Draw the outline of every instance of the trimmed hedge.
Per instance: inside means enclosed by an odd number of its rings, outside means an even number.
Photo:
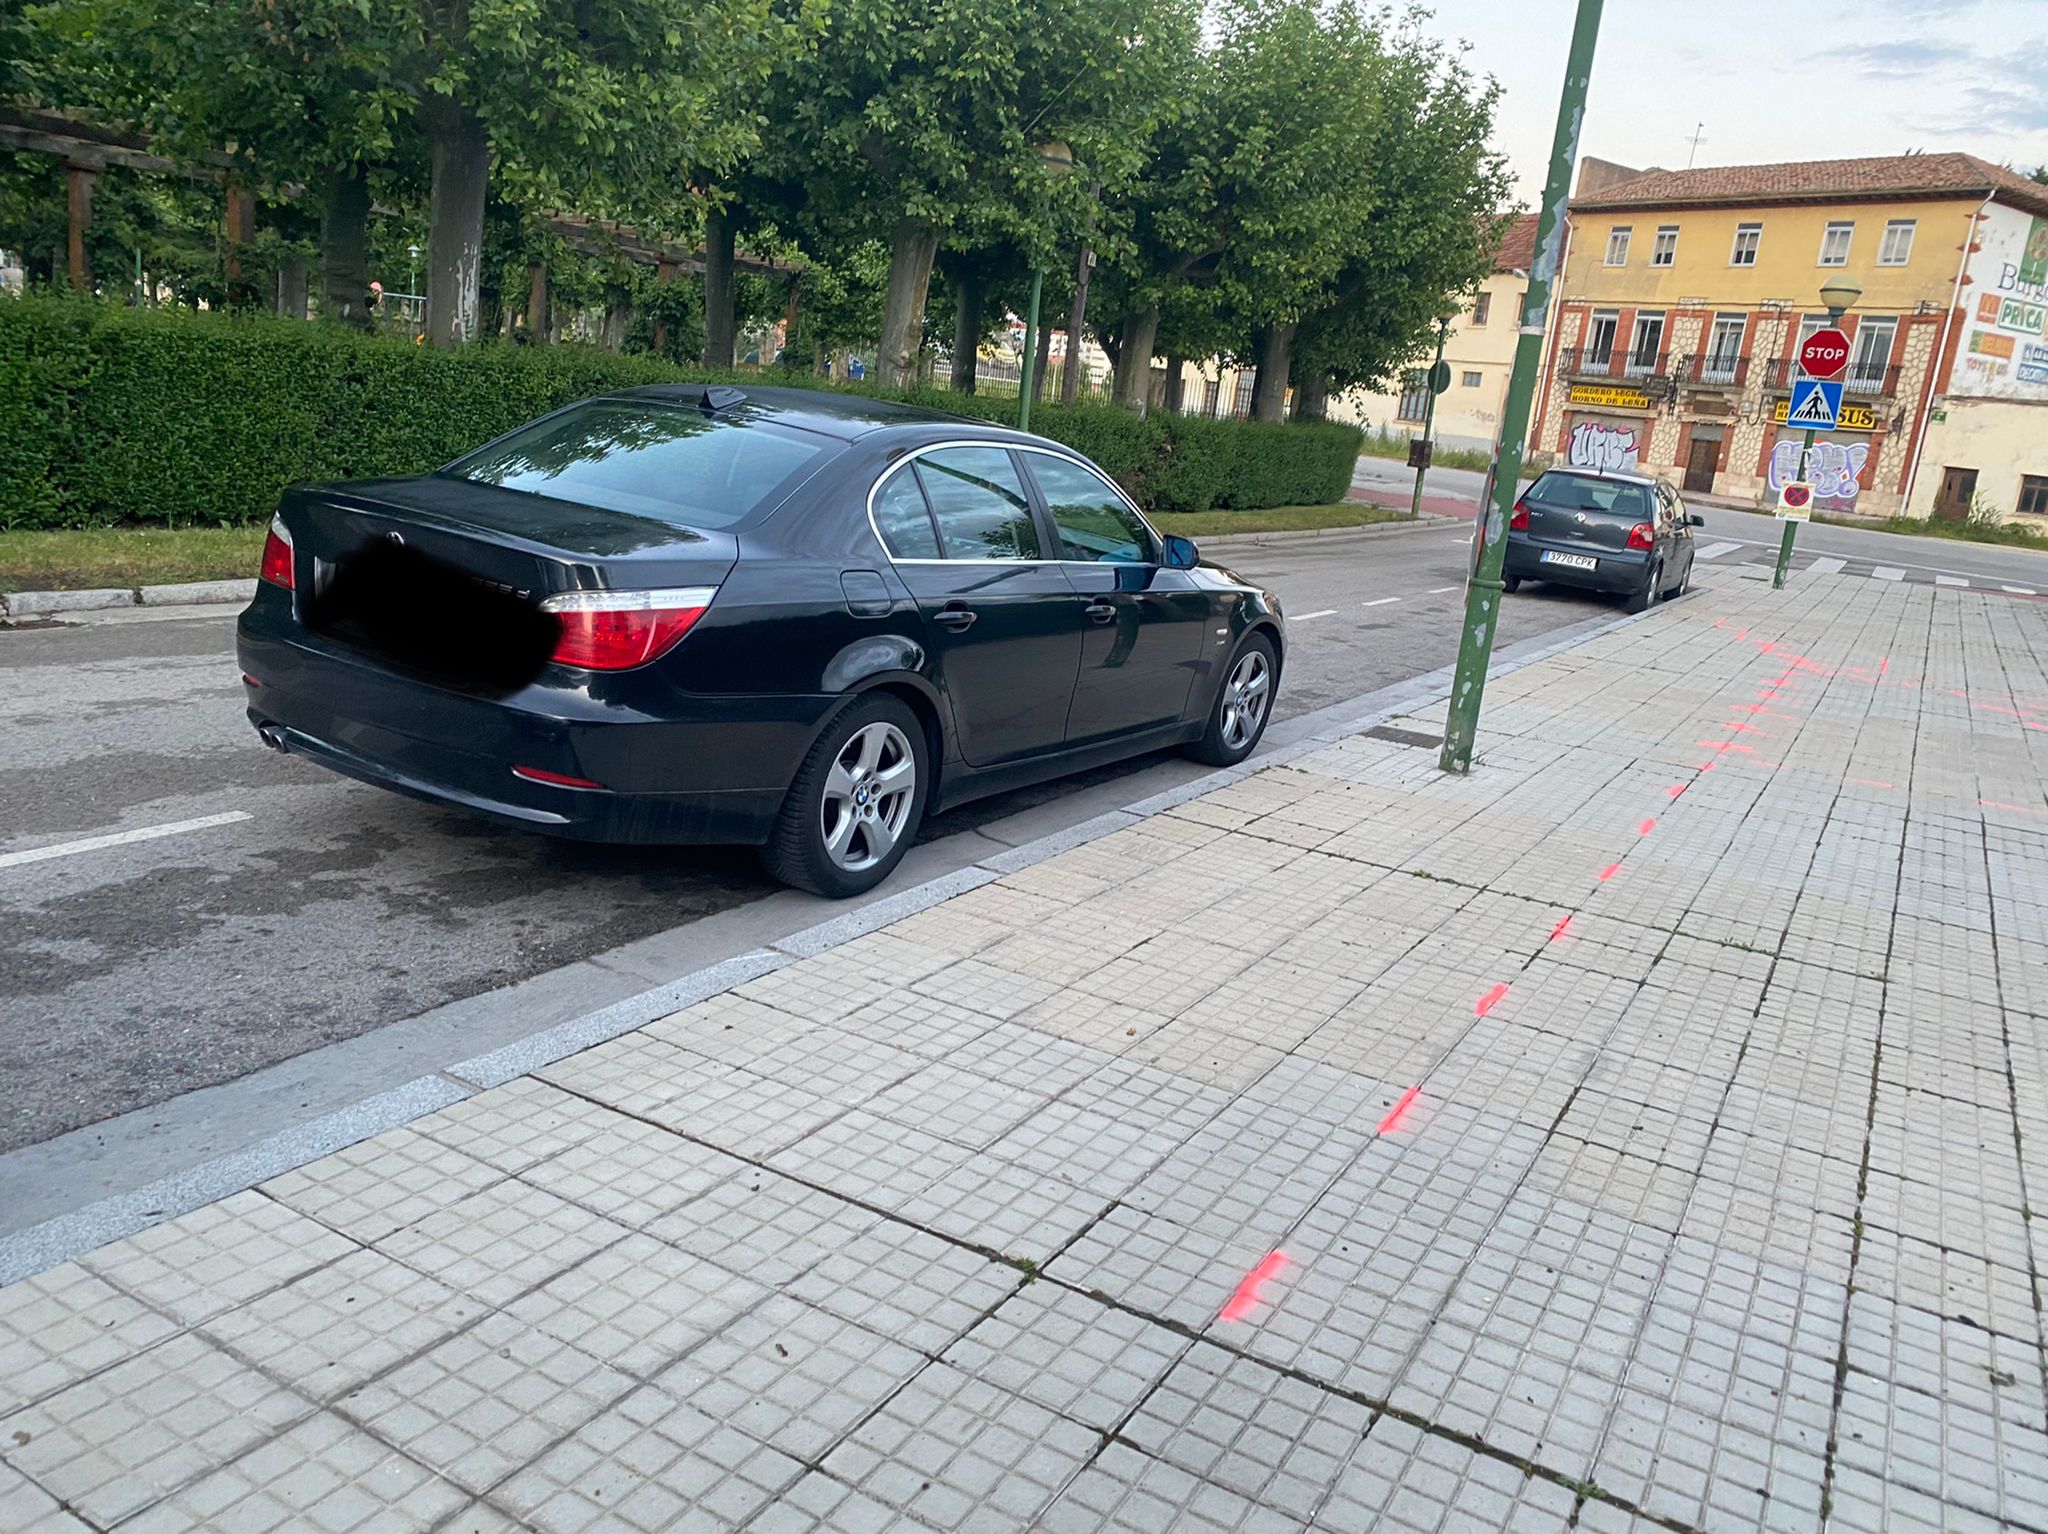
[[[420,349],[400,339],[269,317],[126,309],[78,299],[35,295],[0,302],[0,529],[136,524],[171,526],[237,524],[265,519],[289,483],[424,472],[560,404],[621,387],[676,381],[784,382],[777,370],[723,374],[585,347],[484,345],[459,351]],[[1036,406],[1033,428],[1092,457],[1147,506],[1171,512],[1324,503],[1343,499],[1359,449],[1356,428],[1334,424],[1275,426],[1167,415],[1139,418],[1114,406]],[[1012,425],[1018,402],[926,389],[890,391],[862,384],[839,384],[841,391],[898,399]],[[793,371],[786,382],[817,388],[823,382]]]

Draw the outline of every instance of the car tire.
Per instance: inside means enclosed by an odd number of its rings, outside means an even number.
[[[1522,578],[1518,576],[1503,576],[1503,589],[1505,593],[1512,594],[1518,591],[1522,584]]]
[[[1689,587],[1691,568],[1690,561],[1685,566],[1684,572],[1676,583],[1661,594],[1660,600],[1668,601],[1684,595]]]
[[[770,839],[760,852],[766,870],[782,883],[828,898],[848,898],[868,891],[888,877],[904,856],[921,826],[931,787],[930,752],[922,723],[903,699],[876,691],[855,698],[833,717],[803,762],[789,788]],[[898,775],[907,764],[910,782],[900,788]]]
[[[1658,597],[1658,584],[1662,576],[1662,565],[1654,565],[1647,571],[1643,585],[1628,595],[1627,610],[1631,614],[1644,612],[1654,605]]]
[[[1245,759],[1256,747],[1269,720],[1278,682],[1279,668],[1277,650],[1269,637],[1256,631],[1248,635],[1231,657],[1211,708],[1205,733],[1189,750],[1196,759],[1213,766],[1232,766]]]

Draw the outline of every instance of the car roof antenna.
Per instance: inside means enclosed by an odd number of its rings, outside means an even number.
[[[698,407],[706,414],[713,414],[744,403],[747,397],[740,388],[724,385],[709,385],[704,388]]]

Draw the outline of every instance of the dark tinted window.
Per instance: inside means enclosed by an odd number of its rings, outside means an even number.
[[[939,449],[917,459],[915,468],[933,511],[945,559],[1034,560],[1041,557],[1038,537],[1025,491],[1007,449],[963,447]]]
[[[888,552],[898,559],[934,559],[940,557],[940,548],[923,493],[914,472],[906,470],[892,475],[875,494],[874,519]]]
[[[1029,454],[1026,460],[1050,511],[1061,542],[1061,558],[1070,561],[1142,563],[1152,560],[1151,541],[1144,525],[1111,485],[1091,470],[1070,461],[1044,454]]]
[[[581,405],[521,430],[443,471],[451,476],[693,527],[720,528],[735,525],[763,506],[773,504],[818,462],[829,446],[822,439],[762,422],[710,418],[691,408],[602,400]]]
[[[1652,503],[1648,488],[1644,485],[1562,473],[1545,472],[1527,494],[1528,503],[1549,509],[1611,514],[1642,521],[1650,516]]]

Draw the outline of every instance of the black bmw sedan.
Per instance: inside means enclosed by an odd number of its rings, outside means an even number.
[[[250,720],[265,743],[374,784],[537,831],[614,843],[756,843],[777,878],[823,895],[856,895],[888,876],[929,810],[1168,746],[1226,765],[1252,752],[1271,713],[1286,643],[1278,600],[1154,531],[1118,487],[1080,454],[1041,438],[901,405],[796,389],[659,386],[593,398],[550,414],[427,476],[289,489],[271,523],[257,592],[237,631]]]

